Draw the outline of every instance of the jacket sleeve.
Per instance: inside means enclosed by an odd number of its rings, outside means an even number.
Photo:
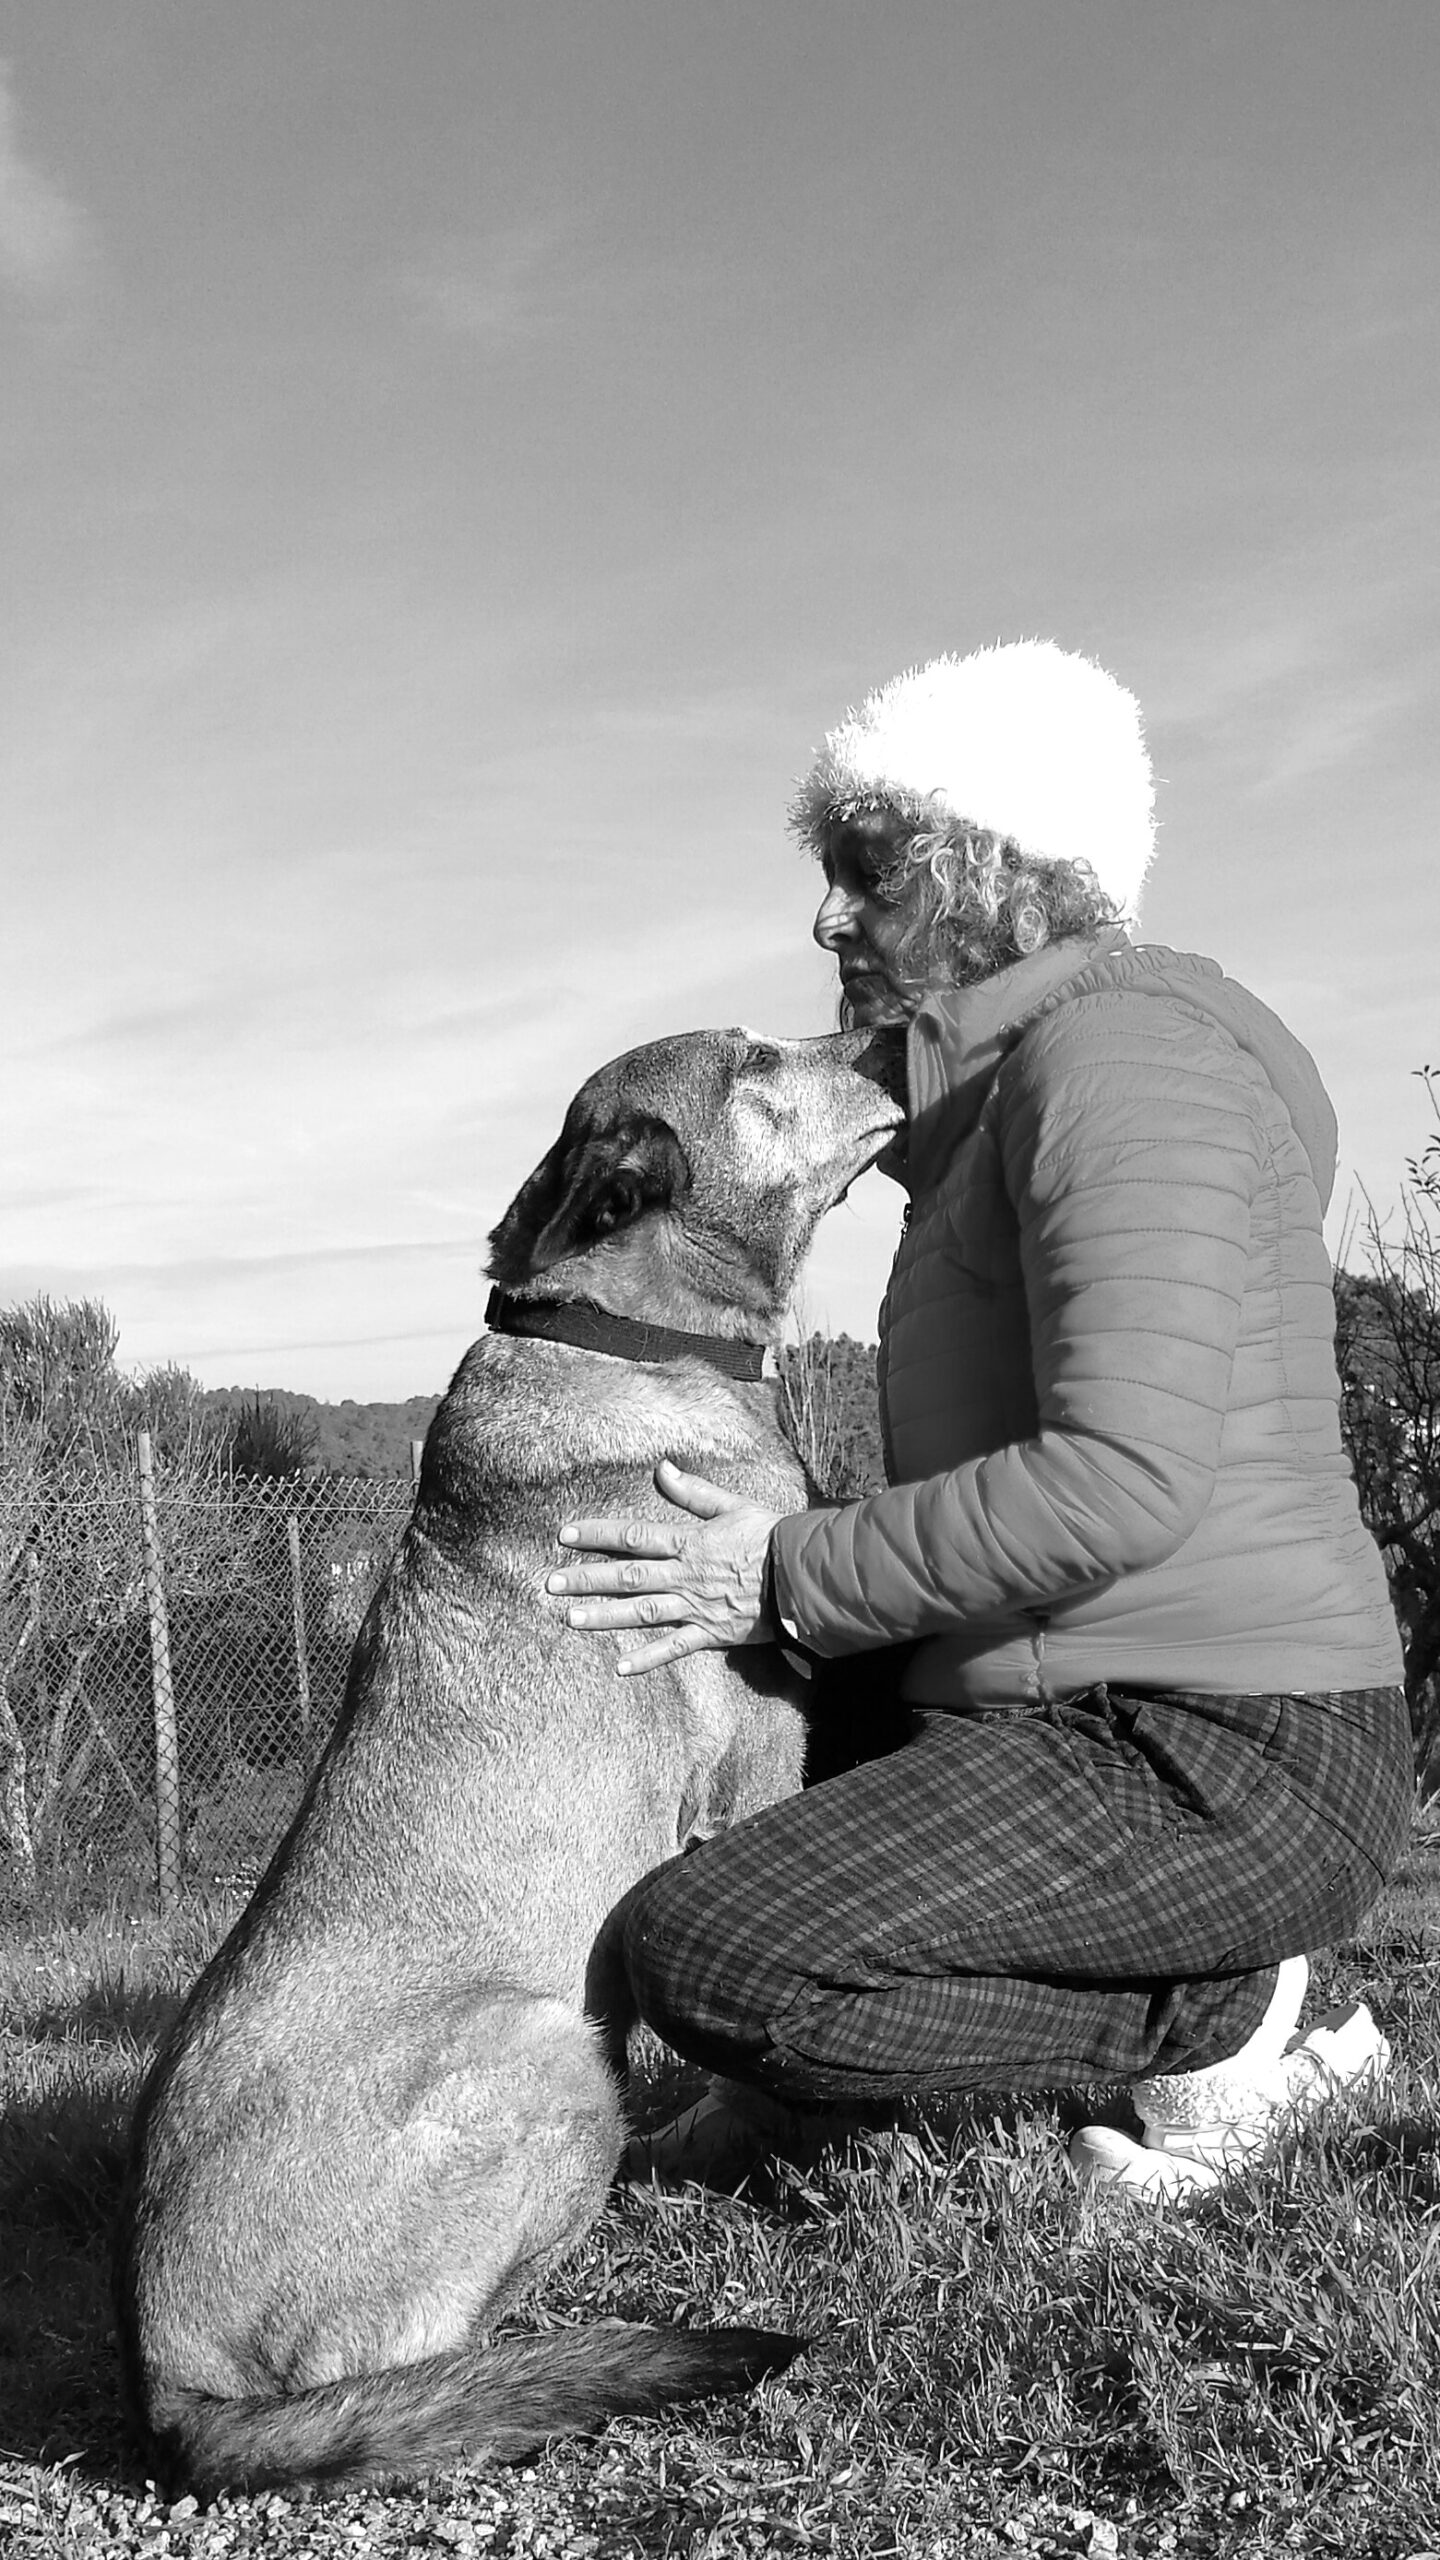
[[[1017,1218],[1038,1419],[1036,1434],[924,1481],[900,1484],[856,1504],[801,1513],[778,1523],[773,1542],[774,1591],[782,1621],[817,1653],[845,1653],[953,1630],[967,1619],[1042,1619],[1057,1603],[1168,1558],[1197,1526],[1212,1491],[1238,1334],[1255,1193],[1265,1140],[1253,1069],[1224,1030],[1181,1005],[1123,991],[1078,999],[1035,1024],[1002,1069],[994,1098],[1005,1186]]]

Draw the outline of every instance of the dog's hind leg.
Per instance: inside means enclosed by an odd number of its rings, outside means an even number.
[[[412,2219],[406,2237],[407,2293],[449,2309],[448,2337],[409,2335],[373,2361],[407,2361],[486,2330],[549,2264],[575,2245],[603,2207],[624,2138],[618,2097],[593,2026],[562,2002],[511,1994],[488,1997],[478,2005],[462,2041],[469,2052],[450,2051],[445,2072],[418,2096],[410,2126],[417,2146],[415,2202],[427,2227],[424,2238]]]
[[[423,2040],[413,1999],[403,2026],[382,2008],[372,2015],[373,2042],[357,2064],[336,2052],[327,2076],[332,2102],[348,2074],[364,2087],[365,2106],[340,2114],[320,2145],[298,2107],[267,2126],[263,2160],[252,2138],[242,2159],[226,2134],[246,2134],[245,2109],[234,2105],[205,2155],[193,2141],[171,2164],[169,2214],[149,2217],[133,2277],[140,2358],[154,2379],[235,2396],[300,2391],[458,2351],[485,2330],[543,2266],[575,2244],[603,2207],[623,2141],[620,2101],[593,2028],[568,2002],[544,1996],[487,1992],[465,2002],[448,1999],[439,2031]]]

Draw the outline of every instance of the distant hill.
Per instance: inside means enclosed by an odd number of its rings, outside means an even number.
[[[411,1475],[411,1442],[423,1438],[440,1400],[439,1395],[415,1397],[400,1403],[323,1402],[302,1392],[266,1388],[258,1391],[262,1401],[284,1414],[293,1414],[307,1421],[315,1433],[314,1464],[323,1470],[354,1476],[378,1477]],[[204,1391],[200,1399],[203,1410],[218,1418],[238,1415],[244,1406],[253,1404],[258,1390],[235,1387]]]
[[[778,1367],[782,1386],[782,1422],[825,1499],[857,1500],[886,1481],[876,1399],[876,1349],[844,1335],[828,1338],[817,1335],[781,1350]],[[314,1440],[307,1469],[358,1477],[411,1477],[411,1443],[423,1439],[441,1400],[438,1395],[415,1397],[401,1403],[324,1402],[298,1391],[233,1387],[201,1391],[200,1407],[218,1421],[238,1417],[258,1400],[280,1416],[297,1416]]]

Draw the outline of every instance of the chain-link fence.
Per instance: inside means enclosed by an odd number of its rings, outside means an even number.
[[[163,1906],[187,1888],[250,1883],[293,1811],[340,1706],[354,1633],[409,1518],[413,1488],[397,1478],[253,1482],[218,1473],[152,1471],[143,1443],[132,1474],[62,1494],[47,1488],[32,1499],[24,1542],[12,1545],[0,1601],[0,1898],[20,1907],[155,1893]]]

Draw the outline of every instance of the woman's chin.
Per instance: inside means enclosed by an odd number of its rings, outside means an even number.
[[[896,991],[883,979],[858,975],[842,984],[840,996],[840,1018],[842,1027],[854,1029],[876,1029],[903,1024],[908,1018],[907,1010]]]

